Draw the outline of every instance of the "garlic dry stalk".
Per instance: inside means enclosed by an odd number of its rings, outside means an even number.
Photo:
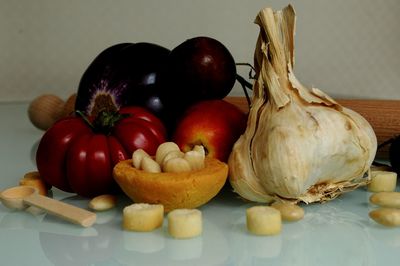
[[[377,143],[375,134],[369,123],[359,114],[340,105],[321,90],[314,88],[308,89],[299,82],[293,74],[294,54],[295,11],[290,5],[282,10],[275,12],[269,8],[261,10],[254,22],[260,26],[260,32],[257,42],[255,54],[256,81],[253,87],[253,97],[246,131],[235,144],[229,159],[230,182],[235,191],[244,198],[252,201],[268,203],[278,198],[309,203],[333,199],[344,192],[352,190],[369,182],[369,169],[376,153]]]

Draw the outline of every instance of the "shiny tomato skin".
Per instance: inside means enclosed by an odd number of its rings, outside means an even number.
[[[86,133],[91,132],[90,128],[85,124],[83,120],[72,117],[68,117],[57,122],[49,129],[45,133],[40,141],[36,155],[36,162],[38,170],[43,178],[47,183],[64,191],[69,192],[73,192],[73,191],[69,184],[66,172],[65,163],[67,151],[72,141],[81,135]]]
[[[114,134],[121,142],[121,144],[129,150],[144,149],[148,154],[153,155],[155,154],[157,148],[161,143],[152,133],[150,129],[149,129],[143,125],[139,125],[135,123],[129,124],[131,123],[122,124],[116,125],[115,129]],[[132,130],[127,131],[128,128]]]
[[[126,159],[130,157],[118,139],[114,136],[111,135],[107,138],[110,151],[110,159],[113,165],[117,164],[118,162]]]
[[[166,140],[165,128],[160,120],[141,107],[144,110],[124,111],[130,115],[118,121],[111,131],[104,133],[94,130],[80,117],[72,117],[58,121],[45,133],[40,142],[36,156],[38,171],[47,183],[64,191],[73,192],[85,197],[93,197],[102,194],[117,192],[118,187],[112,176],[112,170],[116,163],[130,158],[134,150],[141,148],[150,154],[155,153],[156,148]],[[134,116],[136,111],[140,117]]]
[[[149,126],[149,128],[157,138],[157,139],[161,142],[165,141],[165,138],[167,134],[166,128],[159,118],[154,115],[143,108],[138,106],[128,106],[121,108],[119,112],[123,114],[129,114],[130,116],[125,119],[124,122],[135,121],[139,120],[138,119],[146,121],[151,123],[145,123],[146,126]]]
[[[81,136],[72,143],[69,149],[66,163],[68,180],[73,191],[82,196],[87,197],[91,197],[112,192],[114,184],[113,179],[109,177],[113,167],[108,146],[107,136],[100,134],[94,134],[90,133]]]

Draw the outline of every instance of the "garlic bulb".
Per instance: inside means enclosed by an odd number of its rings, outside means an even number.
[[[368,183],[369,177],[368,173],[377,149],[377,142],[375,134],[369,123],[359,114],[340,105],[321,90],[314,88],[308,89],[299,82],[293,74],[295,15],[294,7],[290,6],[275,12],[269,8],[261,10],[255,21],[260,27],[260,33],[257,42],[255,54],[256,81],[253,87],[253,97],[246,132],[236,141],[229,159],[230,182],[234,190],[245,199],[258,202],[270,202],[278,198],[309,203],[333,199],[342,193]]]

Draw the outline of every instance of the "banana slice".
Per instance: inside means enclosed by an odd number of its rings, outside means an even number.
[[[182,239],[195,237],[201,235],[202,231],[202,214],[200,210],[196,209],[176,209],[168,213],[168,231],[171,236],[178,239]]]
[[[165,172],[178,173],[182,172],[191,171],[191,167],[188,161],[187,161],[183,158],[172,158],[164,163],[163,167],[163,171]]]
[[[197,151],[192,150],[185,153],[183,158],[187,161],[188,161],[190,166],[192,170],[198,170],[204,168],[204,155]]]
[[[386,192],[395,191],[396,187],[397,178],[397,174],[395,172],[385,171],[371,171],[371,181],[368,185],[367,187],[369,192]]]
[[[141,161],[140,169],[141,169],[144,171],[152,173],[160,173],[161,171],[161,166],[155,161],[150,157],[143,157]]]
[[[248,231],[253,234],[258,235],[275,235],[281,233],[282,223],[281,215],[280,211],[272,207],[266,206],[254,206],[246,210],[246,222]]]
[[[157,163],[161,165],[165,156],[170,152],[173,151],[180,151],[180,149],[178,145],[176,143],[172,142],[165,142],[161,144],[160,144],[157,149],[156,152],[155,159]]]
[[[163,205],[159,204],[136,203],[123,208],[123,229],[131,231],[148,232],[153,230],[162,226],[164,215],[164,210]]]
[[[134,151],[132,155],[132,162],[134,167],[138,169],[140,169],[142,159],[145,157],[149,157],[150,159],[150,155],[147,152],[142,149],[138,149]]]

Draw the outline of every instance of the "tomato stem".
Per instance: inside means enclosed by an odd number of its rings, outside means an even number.
[[[75,113],[84,120],[85,123],[93,130],[94,130],[94,126],[92,122],[89,120],[87,116],[83,114],[84,113],[79,110],[76,110]]]

